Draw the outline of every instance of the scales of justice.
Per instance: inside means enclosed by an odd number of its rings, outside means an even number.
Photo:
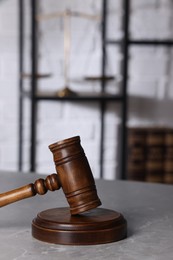
[[[64,32],[64,84],[65,84],[64,88],[63,88],[58,91],[56,91],[56,96],[60,97],[75,96],[77,95],[77,92],[71,90],[70,85],[69,73],[70,71],[70,64],[71,44],[71,18],[74,17],[86,19],[96,21],[101,21],[101,17],[98,15],[93,15],[81,12],[73,11],[67,9],[63,12],[56,12],[48,14],[43,14],[37,15],[37,21],[39,22],[54,19],[63,18]],[[85,77],[85,80],[92,81],[105,81],[114,80],[114,76],[108,76],[104,75],[106,76],[89,76]]]
[[[50,175],[45,179],[39,179],[32,183],[14,190],[0,194],[0,207],[34,196],[37,194],[44,195],[48,190],[53,191],[58,190],[62,188],[67,200],[69,207],[57,208],[48,209],[37,214],[37,215],[32,222],[32,236],[37,239],[48,243],[70,245],[93,245],[114,242],[124,239],[127,235],[127,222],[121,213],[100,207],[101,202],[98,196],[95,183],[87,158],[81,145],[80,138],[78,135],[55,143],[50,145],[49,148],[53,154],[57,174]]]

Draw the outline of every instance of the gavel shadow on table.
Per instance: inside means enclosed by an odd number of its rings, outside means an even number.
[[[34,184],[29,184],[23,187],[7,192],[0,194],[0,207],[4,206],[17,201],[34,196],[37,194],[44,195],[48,190],[53,191],[62,188],[70,207],[48,209],[39,213],[32,222],[32,234],[34,238],[42,241],[56,244],[75,245],[91,245],[107,243],[118,241],[125,238],[127,235],[127,223],[122,214],[112,210],[97,207],[101,205],[101,202],[97,194],[95,183],[87,158],[81,145],[79,135],[53,144],[49,146],[54,158],[57,174],[49,175],[45,180],[41,179],[36,180]]]

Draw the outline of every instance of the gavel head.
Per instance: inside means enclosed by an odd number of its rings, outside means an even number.
[[[98,197],[94,180],[88,161],[86,157],[83,149],[80,143],[80,136],[76,136],[71,138],[60,141],[49,146],[50,149],[53,154],[55,164],[60,183],[70,206],[70,211],[72,215],[78,214],[85,211],[98,207],[102,203]]]

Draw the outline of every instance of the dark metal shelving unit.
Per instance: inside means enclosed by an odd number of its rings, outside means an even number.
[[[122,96],[114,96],[110,97],[100,96],[85,96],[71,97],[65,96],[67,97],[57,97],[51,96],[53,97],[43,96],[37,96],[36,95],[35,100],[45,100],[50,101],[48,100],[61,101],[80,101],[78,102],[83,101],[88,101],[86,102],[91,101],[119,101],[119,102],[123,100]]]
[[[19,80],[19,132],[18,130],[19,134],[18,138],[19,140],[18,162],[18,167],[20,171],[22,169],[23,153],[23,131],[23,81],[21,76],[23,72],[23,55],[24,49],[23,51],[24,44],[23,40],[24,26],[24,21],[23,4],[23,0],[19,0],[19,40]]]
[[[127,42],[128,45],[157,45],[166,46],[168,47],[173,45],[173,41],[168,39],[163,41],[164,40],[150,39],[152,40],[145,39],[147,40],[143,39],[138,40],[132,39],[128,39]],[[112,45],[116,44],[120,44],[124,41],[116,40],[112,40],[110,39],[106,41],[106,44],[112,44]]]
[[[129,58],[129,50],[131,46],[141,46],[152,47],[154,46],[160,48],[158,47],[172,48],[173,46],[173,40],[171,39],[133,39],[129,36],[130,14],[130,5],[131,1],[129,0],[123,0],[123,4],[124,16],[123,23],[124,21],[123,28],[124,36],[122,40],[109,39],[105,38],[104,37],[105,45],[122,45],[123,63],[122,70],[123,80],[122,84],[124,100],[122,103],[122,132],[121,149],[122,147],[121,154],[121,165],[120,163],[121,169],[121,177],[122,179],[126,179],[126,145],[127,131],[126,127],[127,115],[127,94],[128,80]],[[110,0],[105,0],[106,4]]]
[[[24,73],[23,69],[24,49],[24,26],[20,25],[24,23],[24,5],[23,0],[19,0],[19,42],[20,51],[19,55],[20,71],[20,110],[19,127],[20,125],[19,134],[19,170],[22,170],[23,156],[23,98],[28,97],[31,101],[31,113],[30,146],[30,171],[32,172],[36,171],[36,150],[37,130],[36,126],[37,118],[37,103],[41,101],[55,101],[62,102],[66,101],[71,102],[75,101],[80,102],[86,101],[89,102],[99,102],[100,104],[101,125],[100,142],[100,178],[104,177],[103,176],[104,148],[104,133],[105,129],[104,116],[106,109],[106,102],[117,102],[121,105],[122,119],[121,137],[120,168],[120,178],[125,180],[126,150],[126,130],[127,108],[127,91],[128,47],[128,1],[124,0],[125,15],[124,16],[124,33],[123,46],[122,50],[124,57],[124,61],[122,71],[123,78],[122,85],[122,94],[113,95],[105,93],[106,87],[106,81],[101,79],[101,93],[98,94],[94,93],[87,93],[89,94],[80,93],[75,96],[58,97],[54,95],[45,95],[45,93],[37,93],[37,78],[34,76],[37,75],[37,51],[38,47],[37,38],[37,23],[36,19],[37,9],[37,1],[33,0],[30,0],[31,8],[31,76],[31,80],[30,93],[24,92],[23,87],[23,82],[24,78],[22,76]],[[107,40],[106,30],[107,24],[107,0],[102,0],[102,35],[101,33],[102,41],[102,62],[101,66],[102,78],[106,77],[106,68],[107,58],[106,49],[108,44],[113,44]]]
[[[107,38],[107,12],[109,1],[110,0],[103,0],[103,5],[102,9],[103,11],[102,18],[103,16],[102,33],[102,51],[103,55],[102,62],[102,73],[103,77],[105,75],[107,59],[107,55],[106,50],[108,45],[114,44],[121,46],[121,50],[123,55],[123,61],[121,70],[122,74],[122,93],[120,94],[121,98],[121,130],[120,141],[119,162],[119,178],[122,179],[126,179],[126,132],[127,110],[127,89],[128,67],[128,42],[129,10],[129,1],[127,0],[123,0],[123,6],[124,14],[122,22],[123,26],[123,31],[124,35],[122,40],[111,40]],[[106,83],[102,81],[102,90],[104,91],[106,88]],[[102,110],[103,110],[102,114],[104,117],[105,107],[105,103],[101,106],[103,106]],[[102,152],[102,156],[104,155]],[[104,120],[104,118],[101,119]],[[103,125],[104,127],[104,122]]]
[[[60,97],[53,94],[50,95],[48,92],[48,94],[42,93],[39,94],[34,96],[34,99],[38,101],[44,100],[51,101],[72,101],[70,102],[77,101],[101,101],[121,101],[123,100],[123,96],[121,95],[116,95],[108,94],[102,93],[104,94],[98,93],[90,93],[92,94],[86,93],[86,94],[78,92],[78,94],[73,96],[68,96]],[[31,94],[27,92],[22,94],[24,95],[23,96],[31,98]]]
[[[36,131],[37,111],[37,102],[35,102],[35,98],[37,90],[37,80],[35,76],[37,72],[37,23],[35,18],[37,11],[37,4],[35,0],[30,0],[31,12],[31,23],[30,25],[31,33],[31,82],[30,87],[31,113],[30,147],[30,171],[33,172],[35,171],[36,155]],[[24,4],[24,0],[18,0],[19,10],[19,142],[18,163],[18,167],[20,171],[22,170],[23,160],[23,137],[24,133],[23,126],[23,111],[24,107],[23,100],[25,96],[23,80],[24,80],[23,73],[24,75],[24,47],[25,49],[24,40],[24,34],[25,28],[24,30],[25,21]]]

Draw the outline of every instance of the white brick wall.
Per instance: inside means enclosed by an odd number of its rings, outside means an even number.
[[[128,91],[129,95],[129,124],[146,124],[173,125],[172,120],[173,78],[172,65],[173,50],[162,47],[146,47],[134,46],[130,48],[129,85]],[[76,135],[80,135],[82,143],[95,177],[99,179],[99,161],[100,119],[99,104],[95,102],[91,103],[47,102],[40,102],[38,106],[38,128],[37,151],[37,171],[46,174],[54,171],[52,155],[47,146],[56,141]],[[17,0],[8,0],[0,2],[0,82],[1,86],[0,99],[0,170],[17,170],[18,126],[18,51],[17,38],[18,34],[17,21],[18,16],[17,7]],[[99,83],[86,82],[83,78],[87,76],[99,76],[101,69],[101,56],[100,23],[79,18],[71,18],[72,46],[70,64],[70,88],[76,91],[100,91]],[[173,21],[173,5],[171,0],[132,0],[130,33],[131,37],[136,39],[145,38],[161,39],[173,37],[172,25]],[[41,73],[52,73],[52,78],[38,81],[39,89],[52,91],[61,89],[64,85],[63,72],[63,22],[61,18],[40,22],[39,40],[39,68]],[[120,106],[111,102],[107,107],[107,112],[105,118],[105,125],[104,168],[104,179],[114,179],[117,175],[117,161],[118,131],[120,120]],[[40,13],[49,13],[56,10],[61,12],[67,8],[92,14],[100,14],[101,8],[101,0],[89,0],[85,1],[77,0],[66,0],[62,1],[50,0],[40,0]],[[109,0],[107,36],[112,39],[119,39],[123,36],[121,21],[123,13],[121,0]],[[116,79],[108,84],[107,91],[116,93],[120,90],[121,76],[120,64],[123,59],[118,46],[108,46],[108,60],[107,73],[115,75]],[[25,100],[25,120],[24,145],[25,149],[24,156],[24,169],[28,171],[30,124],[29,126],[30,112],[30,100]],[[25,34],[25,51],[26,55],[25,64],[25,72],[30,72],[30,50],[29,41],[30,37],[29,26],[29,1],[25,1],[25,8],[27,20]],[[25,80],[25,89],[29,89],[29,80]]]
[[[17,60],[18,62],[17,45],[17,1],[15,0],[12,1],[8,0],[6,1],[1,1],[0,6],[0,130],[0,169],[5,170],[16,170],[17,166],[17,144],[18,104],[18,95],[17,78],[18,67]]]
[[[133,46],[130,50],[130,56],[131,58],[129,72],[129,86],[128,90],[131,97],[129,104],[130,111],[129,122],[130,125],[142,124],[144,125],[148,124],[153,125],[173,125],[172,117],[170,112],[172,108],[171,109],[172,97],[172,49],[161,47],[156,48],[155,46],[146,47],[140,46]],[[173,35],[172,27],[173,19],[173,1],[157,1],[153,0],[145,1],[140,1],[132,0],[132,11],[130,32],[132,38],[137,39],[145,38],[148,39],[172,39]]]

